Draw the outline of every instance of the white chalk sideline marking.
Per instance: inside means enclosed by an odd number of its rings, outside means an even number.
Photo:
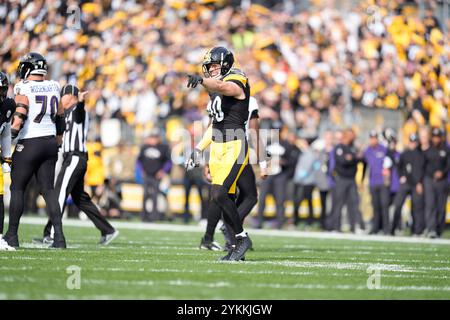
[[[320,232],[293,231],[287,230],[271,230],[247,229],[250,235],[257,235],[281,237],[305,238],[346,240],[363,241],[386,242],[408,243],[450,245],[450,239],[434,239],[407,237],[380,236],[378,235],[363,235],[336,233]],[[120,229],[146,230],[184,232],[204,232],[205,228],[201,226],[197,226],[168,224],[146,223],[138,222],[116,221],[110,221],[115,228]],[[64,226],[85,227],[94,228],[92,222],[79,220],[66,219],[62,222]],[[21,222],[26,224],[39,225],[44,226],[48,219],[41,217],[22,217]]]

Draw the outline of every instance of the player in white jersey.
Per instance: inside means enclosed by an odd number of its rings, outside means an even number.
[[[56,135],[62,134],[63,128],[61,120],[63,109],[59,108],[60,88],[57,82],[45,79],[47,72],[47,63],[45,58],[37,53],[29,53],[21,58],[18,69],[18,74],[21,80],[14,87],[16,110],[13,115],[11,134],[13,140],[19,138],[12,157],[11,178],[11,197],[9,213],[9,228],[3,239],[11,246],[19,248],[18,229],[20,220],[24,207],[24,192],[31,177],[35,174],[43,197],[46,203],[46,208],[54,228],[54,241],[51,247],[56,248],[67,248],[62,228],[60,209],[54,186],[54,178],[58,149]]]

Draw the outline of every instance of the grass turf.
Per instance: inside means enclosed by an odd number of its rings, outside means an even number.
[[[20,230],[21,248],[15,252],[0,252],[0,299],[258,299],[450,299],[450,245],[424,244],[280,237],[270,236],[253,236],[255,251],[248,253],[246,262],[225,263],[216,261],[225,253],[197,250],[201,233],[189,232],[120,229],[121,235],[107,247],[98,247],[99,233],[93,228],[65,226],[69,250],[51,250],[31,246],[31,239],[41,234],[42,226],[22,224]],[[81,289],[70,290],[65,286],[68,278],[67,268],[74,265],[81,268]],[[367,282],[370,275],[367,271],[369,266],[380,269],[381,289],[368,289]]]

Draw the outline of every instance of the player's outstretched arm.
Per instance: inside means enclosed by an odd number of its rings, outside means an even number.
[[[202,85],[210,92],[215,92],[226,96],[230,96],[234,97],[238,99],[243,99],[245,98],[245,94],[242,88],[237,85],[236,83],[229,81],[222,81],[217,79],[211,78],[205,78],[203,81]]]
[[[196,147],[196,149],[200,149],[198,150],[203,151],[207,148],[208,148],[212,141],[212,123],[210,123],[206,131],[199,142]]]
[[[189,75],[189,79],[188,82],[187,87],[195,88],[198,84],[202,84],[209,92],[213,92],[228,96],[234,97],[238,99],[245,99],[245,94],[242,88],[234,82],[228,81],[222,81],[217,79],[211,78],[204,78],[198,75]]]
[[[211,144],[212,140],[212,124],[211,121],[205,133],[202,137],[201,139],[192,152],[190,157],[186,164],[186,170],[191,170],[196,167],[200,166],[201,155],[204,150]]]

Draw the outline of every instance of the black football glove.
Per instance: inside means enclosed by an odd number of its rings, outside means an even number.
[[[189,171],[195,168],[200,166],[201,155],[201,151],[199,149],[195,148],[186,164],[186,170]]]
[[[188,75],[188,78],[189,76],[187,87],[190,88],[188,87],[194,88],[199,84],[203,83],[203,78],[200,76],[196,74],[192,74],[194,75]]]

